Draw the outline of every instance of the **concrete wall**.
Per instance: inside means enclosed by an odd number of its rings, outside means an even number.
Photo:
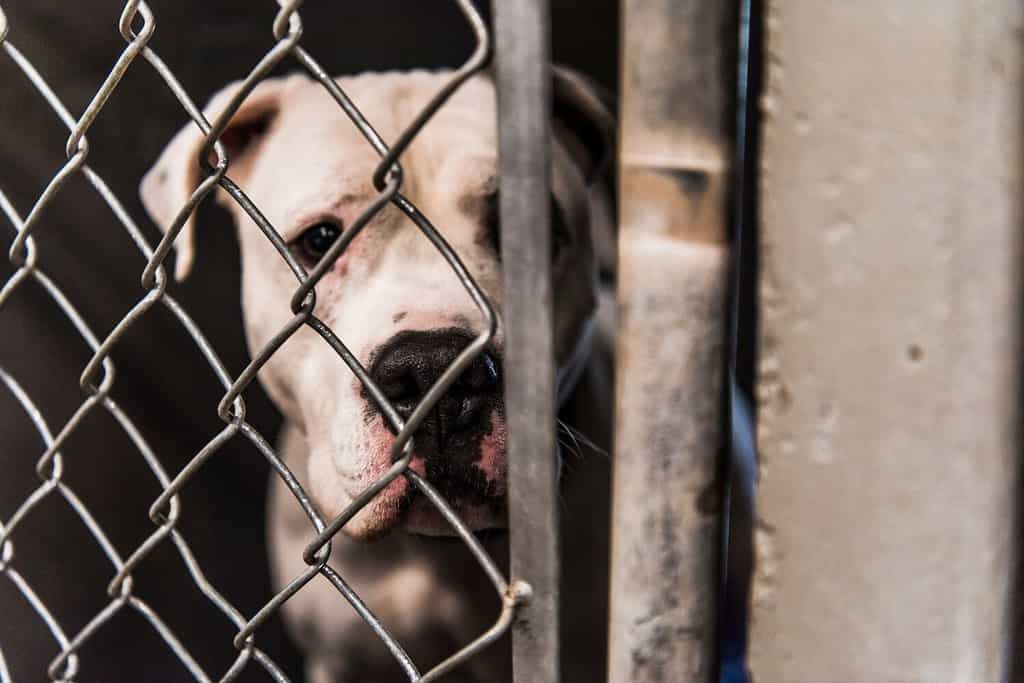
[[[1005,673],[1017,460],[1020,454],[1022,199],[1022,40],[1024,5],[1013,1],[766,0],[766,78],[763,127],[760,419],[761,473],[751,663],[757,683],[998,681]]]

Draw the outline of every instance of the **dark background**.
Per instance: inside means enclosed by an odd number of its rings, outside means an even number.
[[[223,426],[214,410],[223,392],[186,333],[159,305],[136,324],[112,354],[118,374],[113,395],[127,411],[169,472],[175,473]],[[183,492],[180,527],[210,579],[245,616],[253,615],[270,593],[263,529],[263,498],[268,469],[260,454],[240,438],[224,447]],[[330,72],[456,66],[471,53],[472,38],[453,2],[438,0],[379,0],[356,3],[310,3],[303,11],[304,45]],[[103,338],[144,293],[138,282],[144,261],[108,208],[78,175],[62,190],[36,230],[40,267],[61,286],[99,337]],[[222,86],[243,76],[273,44],[271,24],[277,8],[274,2],[153,0],[157,26],[150,45],[170,65],[198,104]],[[121,1],[14,0],[3,4],[10,23],[9,40],[33,62],[74,116],[81,114],[124,46],[117,27]],[[114,573],[80,521],[57,496],[51,496],[31,513],[13,537],[16,566],[54,613],[70,638],[107,604],[105,588]],[[183,111],[149,65],[138,59],[89,132],[91,166],[103,176],[154,244],[159,236],[137,200],[138,181],[172,135],[187,121]],[[56,433],[82,401],[77,379],[90,354],[70,324],[36,284],[27,281],[0,312],[0,364],[15,374]],[[79,494],[124,557],[154,530],[146,511],[160,490],[139,455],[107,413],[97,409],[85,421],[65,446],[65,481]],[[0,186],[23,216],[63,162],[68,133],[8,57],[0,54]],[[188,281],[170,288],[198,322],[233,375],[246,364],[239,309],[239,265],[233,232],[220,210],[208,205],[201,210],[196,267]],[[236,629],[198,592],[170,543],[164,543],[135,573],[136,593],[149,602],[215,680],[226,670],[236,653],[229,643]],[[80,681],[182,681],[189,676],[146,622],[125,608],[83,648]],[[616,86],[617,4],[614,0],[556,0],[552,3],[554,59],[586,72],[612,90]],[[0,519],[7,519],[37,482],[33,468],[42,446],[28,419],[6,391],[0,391]],[[0,581],[0,643],[15,680],[36,680],[57,649],[42,624],[9,581]],[[257,632],[258,643],[294,678],[300,678],[298,656],[275,619]],[[272,440],[280,423],[277,414],[256,385],[246,393],[250,421]],[[250,665],[242,680],[268,680],[257,665]],[[14,231],[3,220],[1,245],[7,250]],[[0,259],[0,282],[14,272],[5,259]],[[286,60],[282,72],[298,69],[294,61]]]

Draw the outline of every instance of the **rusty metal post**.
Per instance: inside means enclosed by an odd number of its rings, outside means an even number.
[[[609,679],[611,683],[710,682],[716,671],[716,599],[719,588],[721,512],[721,420],[728,265],[726,197],[730,153],[729,128],[732,82],[726,78],[728,24],[734,17],[730,3],[710,3],[697,0],[624,0],[622,7],[619,290],[615,448],[613,478],[613,521]]]
[[[512,369],[505,378],[506,414],[508,433],[510,554],[513,591],[529,586],[529,598],[518,608],[513,631],[513,671],[517,683],[554,683],[559,679],[558,598],[558,470],[555,439],[555,373],[552,332],[552,296],[550,276],[549,153],[550,74],[548,1],[544,0],[494,0],[495,37],[500,133],[500,206],[505,297],[506,367]]]
[[[757,681],[876,683],[883,681],[1006,681],[1013,652],[1008,643],[1021,441],[1022,224],[1024,220],[1024,7],[1018,2],[939,0],[932,2],[772,0],[766,3],[767,77],[763,108],[761,355],[759,376],[761,479],[750,667]]]

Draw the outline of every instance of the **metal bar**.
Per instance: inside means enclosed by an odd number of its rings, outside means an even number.
[[[758,681],[1008,681],[1020,653],[1011,643],[1011,596],[1020,494],[1022,344],[1024,179],[1024,14],[1020,3],[944,1],[921,6],[872,0],[856,4],[816,0],[773,0],[766,4],[766,85],[763,97],[761,351],[758,383],[761,469],[751,644],[751,672]]]
[[[515,680],[524,683],[547,683],[559,680],[558,613],[558,473],[555,438],[555,376],[552,334],[552,297],[549,267],[549,130],[550,92],[548,3],[544,0],[504,0],[494,3],[499,117],[500,207],[505,296],[506,367],[515,369],[504,378],[508,435],[511,577],[529,584],[531,595],[518,611],[513,630],[513,668]]]
[[[731,3],[710,3],[697,0],[624,0],[622,15],[621,109],[616,414],[613,489],[609,680],[613,683],[675,682],[710,683],[716,674],[716,603],[718,598],[723,491],[721,449],[728,256],[725,201],[730,155],[731,83],[723,66],[730,47],[723,43],[732,14]]]

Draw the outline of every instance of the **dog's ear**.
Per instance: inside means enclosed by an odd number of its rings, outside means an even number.
[[[559,142],[563,144],[581,170],[588,185],[592,184],[598,179],[610,160],[614,149],[616,124],[609,104],[611,97],[599,86],[578,72],[561,66],[552,66],[552,129]]]
[[[616,258],[616,213],[610,175],[605,173],[614,157],[615,147],[616,123],[613,113],[613,97],[580,73],[556,65],[553,69],[552,94],[553,108],[552,129],[559,142],[564,146],[580,169],[588,186],[588,200],[591,244],[602,279],[608,280],[614,277]]]
[[[162,231],[166,231],[199,183],[201,170],[199,156],[205,139],[195,122],[190,122],[171,140],[154,165],[143,178],[140,188],[140,199],[151,217]],[[247,96],[220,137],[232,166],[242,159],[267,129],[280,107],[287,78],[262,80]],[[176,256],[175,277],[180,280],[187,276],[192,264],[194,251],[194,218],[190,216],[175,241]],[[234,82],[214,95],[204,110],[204,116],[212,125],[240,90],[241,82]]]

